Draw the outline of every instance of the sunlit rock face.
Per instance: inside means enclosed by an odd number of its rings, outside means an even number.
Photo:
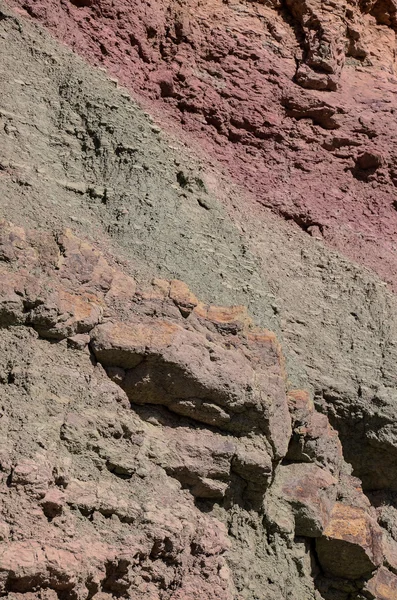
[[[394,247],[397,223],[397,216],[394,204],[396,173],[395,93],[396,7],[394,1],[356,0],[268,0],[264,2],[175,0],[135,3],[133,11],[128,0],[90,2],[11,0],[10,4],[21,8],[92,64],[102,65],[174,131],[182,132],[208,155],[222,162],[232,178],[255,193],[251,201],[270,208],[314,237],[318,237],[350,258],[373,269],[396,290],[396,255]]]
[[[14,2],[0,7],[0,595],[15,600],[69,600],[125,598],[159,600],[391,600],[396,594],[397,552],[396,338],[394,164],[394,3],[380,2],[149,3],[95,2]]]

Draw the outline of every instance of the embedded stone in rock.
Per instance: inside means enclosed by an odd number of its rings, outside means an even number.
[[[188,316],[192,311],[198,304],[198,301],[195,295],[191,292],[186,284],[181,281],[177,280],[172,280],[170,286],[170,297],[178,307],[181,312],[184,316]]]
[[[394,574],[397,574],[397,542],[392,538],[390,534],[383,530],[382,544],[383,548],[384,556],[384,565],[390,569]]]
[[[67,487],[65,493],[65,499],[66,503],[81,510],[85,514],[92,514],[95,510],[106,516],[117,515],[123,522],[133,522],[139,513],[140,507],[138,504],[122,494],[123,490],[114,483],[112,485],[104,483],[100,484],[90,481],[86,481],[72,480]]]
[[[96,327],[91,336],[91,346],[98,361],[106,367],[118,367],[126,369],[135,368],[148,354],[159,354],[171,343],[177,332],[182,330],[179,326],[162,320],[148,320],[144,322],[138,322],[132,326],[119,322],[110,322]]]
[[[370,151],[366,151],[358,156],[357,161],[357,167],[364,170],[375,170],[381,166],[383,161],[382,157],[379,153]]]
[[[277,470],[274,482],[272,486],[272,493],[277,494],[280,499],[288,503],[291,507],[295,522],[295,533],[300,536],[315,537],[321,536],[328,525],[336,499],[337,489],[337,481],[329,472],[314,465],[297,463],[288,465],[280,465]]]
[[[264,447],[263,439],[255,444],[252,440],[248,440],[240,439],[237,447],[236,454],[233,460],[232,467],[233,471],[239,475],[244,480],[249,483],[252,490],[264,491],[268,485],[272,474],[272,462],[270,456]]]
[[[102,308],[100,305],[99,299],[92,295],[83,293],[78,295],[61,289],[54,293],[42,304],[32,310],[29,316],[29,322],[43,338],[61,339],[82,333],[89,332],[93,327],[99,323],[102,315]]]
[[[272,473],[272,460],[266,449],[268,443],[264,437],[259,437],[255,440],[248,438],[236,438],[217,433],[201,428],[190,430],[185,427],[180,427],[177,432],[171,428],[164,430],[164,436],[161,442],[152,442],[151,452],[161,466],[184,486],[188,486],[193,496],[207,498],[224,497],[231,480],[231,472],[238,474],[249,486],[250,491],[264,493]]]
[[[110,548],[103,543],[90,541],[89,545],[81,542],[66,544],[55,539],[50,542],[45,542],[33,540],[15,541],[9,543],[0,550],[0,594],[6,595],[9,580],[11,580],[13,589],[22,592],[29,592],[32,588],[32,581],[35,588],[49,587],[60,592],[66,592],[73,593],[73,597],[80,598],[84,597],[79,591],[87,593],[87,589],[81,582],[98,577],[102,580],[105,576],[104,564],[107,560],[111,552]]]
[[[50,464],[42,457],[39,456],[34,459],[24,459],[17,463],[12,471],[9,483],[10,487],[24,488],[27,493],[39,498],[43,498],[53,480],[52,469]]]
[[[174,412],[220,428],[243,433],[254,430],[262,431],[272,444],[276,459],[285,455],[290,435],[290,422],[280,356],[274,337],[269,334],[248,334],[247,339],[243,338],[244,352],[238,346],[238,338],[233,347],[220,336],[214,341],[209,341],[205,335],[182,327],[175,323],[159,319],[138,318],[136,324],[108,323],[96,327],[91,336],[91,347],[97,359],[106,367],[126,369],[126,374],[120,384],[126,392],[131,402],[142,404],[163,404]],[[252,353],[252,365],[249,359]]]
[[[337,502],[334,507],[328,525],[324,531],[323,536],[316,541],[317,556],[324,571],[328,575],[352,580],[367,577],[382,563],[383,558],[381,529],[374,519],[370,517],[364,509],[347,505]]]
[[[64,285],[74,291],[78,286],[83,291],[106,296],[106,300],[121,301],[131,301],[135,293],[136,283],[132,278],[121,271],[110,266],[101,252],[90,244],[76,237],[69,228],[57,236],[57,242],[62,250],[58,266],[60,276]]]
[[[296,93],[293,95],[285,95],[282,99],[282,103],[285,108],[287,115],[297,119],[308,118],[321,127],[328,130],[338,129],[340,126],[337,115],[342,112],[340,108],[331,105],[325,102],[312,97],[303,93]]]
[[[169,409],[177,414],[199,420],[208,425],[218,426],[227,425],[231,420],[231,415],[219,406],[213,403],[204,401],[199,398],[194,398],[187,400],[180,400],[176,402],[171,402],[168,406]]]
[[[20,282],[20,278],[16,275],[5,270],[1,269],[0,272],[0,326],[5,327],[18,324],[23,324],[26,319],[26,315],[24,311],[23,299],[20,293],[18,293],[18,289]]]
[[[338,80],[344,64],[345,55],[346,15],[344,3],[337,3],[327,0],[321,2],[317,0],[286,0],[287,6],[300,25],[305,35],[304,63],[299,66],[296,75],[297,82],[304,87],[320,90],[336,90]]]
[[[337,476],[340,470],[343,460],[342,447],[337,433],[330,424],[328,418],[314,409],[314,405],[308,393],[303,390],[291,390],[288,395],[288,402],[292,418],[293,426],[293,432],[286,457],[289,460],[300,462],[314,462],[321,465],[330,470],[333,474]]]
[[[65,495],[63,491],[55,487],[50,489],[49,489],[40,503],[43,509],[44,514],[50,519],[61,514],[63,507],[65,503]]]
[[[366,596],[372,600],[395,600],[397,597],[397,576],[384,567],[381,567],[367,583],[364,589]]]
[[[249,317],[245,306],[236,306],[228,307],[209,305],[198,303],[194,310],[194,312],[197,316],[213,323],[218,330],[222,332],[234,333],[236,334],[244,329],[252,321]]]

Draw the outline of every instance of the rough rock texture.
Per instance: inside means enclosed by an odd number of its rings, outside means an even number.
[[[394,201],[396,177],[395,95],[396,5],[394,0],[266,0],[262,2],[213,0],[181,2],[177,0],[137,2],[132,11],[128,1],[93,0],[89,2],[11,0],[12,5],[21,7],[48,27],[53,33],[92,63],[103,65],[136,95],[146,100],[149,107],[193,134],[205,151],[223,162],[233,178],[254,192],[256,201],[273,209],[314,237],[320,237],[352,259],[372,268],[396,290],[396,246],[397,215]]]
[[[70,226],[97,241],[121,261],[133,259],[132,272],[145,279],[148,275],[182,279],[209,303],[246,305],[257,322],[280,334],[289,361],[289,375],[295,387],[313,389],[316,406],[329,417],[340,434],[345,453],[367,490],[395,489],[397,465],[395,417],[397,302],[378,279],[325,247],[321,241],[289,226],[267,210],[254,211],[245,191],[234,186],[212,164],[197,162],[185,147],[164,134],[132,101],[124,89],[119,89],[101,73],[92,71],[29,22],[2,9],[0,48],[3,68],[1,76],[1,204],[3,213],[18,223],[49,228]]]
[[[15,600],[78,598],[194,598],[355,600],[393,598],[397,568],[396,316],[397,301],[377,276],[327,247],[327,240],[389,277],[391,270],[384,254],[394,218],[390,212],[386,225],[361,212],[371,193],[371,210],[383,215],[389,192],[387,154],[393,152],[391,113],[383,111],[392,82],[367,85],[375,74],[380,75],[394,43],[392,4],[335,5],[332,12],[309,3],[290,3],[289,9],[255,3],[211,5],[231,32],[239,21],[239,47],[254,47],[274,62],[247,99],[239,98],[236,111],[253,106],[258,93],[282,120],[268,125],[286,138],[270,138],[243,122],[239,140],[207,120],[205,106],[218,107],[215,95],[195,113],[183,108],[184,127],[200,135],[206,162],[195,159],[193,150],[170,135],[171,117],[180,114],[186,84],[176,76],[176,95],[156,97],[164,87],[144,75],[159,63],[134,56],[134,84],[151,99],[147,104],[169,129],[161,130],[112,79],[84,64],[23,15],[0,6],[0,205],[2,214],[0,244],[0,356],[2,507],[0,562],[1,594]],[[96,23],[86,19],[88,9],[110,26],[98,26],[98,40],[115,31],[114,4],[103,3],[23,3],[44,19],[52,17],[59,35],[65,32],[54,16],[70,13],[86,31]],[[232,51],[227,56],[204,55],[200,77],[231,60],[243,70],[223,76],[232,93],[218,111],[229,122],[228,103],[245,89],[250,64],[249,87],[255,83],[256,56]],[[340,245],[335,228],[299,218],[282,205],[295,195],[330,216],[339,197]],[[104,56],[130,87],[122,31]],[[228,47],[213,28],[199,44],[175,40],[181,51]],[[212,162],[208,131],[217,140],[219,157],[231,166],[237,182],[246,178],[251,194]],[[191,23],[208,24],[208,6],[194,7]],[[362,44],[371,52],[356,70],[351,56]],[[339,133],[350,127],[361,146],[346,146]],[[334,191],[341,181],[354,191],[354,203]],[[364,236],[378,224],[385,231],[382,243]],[[285,39],[268,45],[276,25],[285,27]],[[362,103],[370,113],[370,120],[354,126]],[[260,185],[274,210],[276,197],[279,217],[264,206]],[[334,99],[348,104],[348,112],[335,111]],[[338,90],[301,89],[307,82]],[[343,56],[344,39],[358,43]],[[276,80],[281,80],[288,97],[278,95]],[[301,171],[319,159],[319,171]],[[147,6],[149,21],[159,6]],[[355,23],[360,35],[344,31]],[[141,19],[139,6],[128,18]],[[367,104],[373,94],[379,94],[379,102]],[[297,49],[297,71],[290,57]],[[341,229],[348,213],[350,230]],[[284,221],[292,215],[299,227]],[[189,52],[185,64],[195,65]]]
[[[299,410],[314,419],[317,415],[305,391],[288,390],[283,356],[275,335],[254,325],[243,307],[225,308],[202,304],[182,282],[155,279],[143,287],[107,261],[99,251],[67,231],[53,235],[24,230],[3,220],[0,224],[0,247],[3,289],[0,298],[1,479],[1,511],[0,594],[54,592],[58,597],[75,599],[119,597],[165,599],[215,599],[296,597],[296,580],[300,572],[299,595],[320,599],[319,590],[332,584],[335,577],[353,581],[356,588],[378,589],[385,578],[393,586],[389,540],[374,518],[374,510],[348,473],[338,445],[329,462],[318,452],[324,467],[316,466],[316,454],[288,462]],[[317,437],[319,447],[338,437],[326,421]],[[257,559],[251,564],[244,548],[248,539]],[[276,579],[277,569],[288,570],[291,578]],[[318,583],[310,565],[318,561],[317,573],[324,573]],[[316,537],[316,555],[308,541]],[[298,535],[303,541],[290,547]]]

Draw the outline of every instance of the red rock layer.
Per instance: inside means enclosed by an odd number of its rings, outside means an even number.
[[[174,0],[130,4],[127,0],[65,0],[55,3],[50,0],[10,0],[10,4],[21,7],[52,30],[54,34],[92,63],[103,65],[156,113],[168,117],[195,137],[205,151],[222,162],[236,180],[253,192],[259,204],[269,206],[314,236],[321,238],[351,258],[373,269],[397,291],[396,245],[397,216],[394,198],[397,173],[394,58],[396,17],[395,2],[351,1],[321,2],[315,0],[250,2],[222,0],[178,2]]]

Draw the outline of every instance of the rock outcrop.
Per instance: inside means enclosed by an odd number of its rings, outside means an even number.
[[[294,597],[287,580],[269,586],[274,560],[260,558],[262,544],[290,570],[297,559],[291,544],[302,538],[308,563],[302,572],[301,593],[316,599],[336,587],[344,599],[352,589],[382,599],[395,584],[392,540],[377,522],[377,515],[344,461],[338,437],[324,415],[317,413],[307,392],[289,389],[284,358],[275,334],[255,326],[243,307],[220,307],[202,304],[182,282],[157,279],[143,286],[108,261],[99,250],[67,231],[54,235],[28,230],[0,221],[0,245],[2,284],[0,300],[1,352],[0,375],[2,439],[0,449],[1,479],[1,512],[0,593],[9,597],[30,594],[29,598],[95,598],[212,599],[252,598],[253,588],[246,583],[257,568],[264,570],[256,590],[270,598]],[[260,554],[257,563],[249,567],[244,558],[244,545],[255,530],[258,537],[251,550]],[[317,564],[313,576],[307,566]]]
[[[396,594],[397,558],[396,300],[384,282],[395,288],[394,125],[394,4],[390,2],[236,2],[135,4],[133,13],[128,3],[13,0],[14,12],[0,1],[0,208],[0,306],[0,595],[11,600],[145,598],[156,600],[293,600],[391,600]],[[118,80],[92,68],[52,39],[36,22],[45,24],[88,60],[104,65]],[[130,90],[156,118],[157,124],[131,99]],[[194,158],[194,149],[204,154],[205,163]],[[383,281],[350,258],[375,270]],[[226,170],[211,161],[215,154]]]
[[[263,2],[246,2],[242,0],[208,2],[168,0],[136,4],[132,12],[128,0],[80,2],[41,0],[9,0],[12,4],[47,26],[56,36],[93,64],[102,65],[162,120],[175,125],[208,154],[223,162],[233,179],[247,187],[254,193],[253,201],[270,208],[312,236],[321,239],[355,261],[370,267],[397,291],[395,241],[397,217],[394,199],[396,179],[395,98],[396,5],[394,0],[267,0]]]

